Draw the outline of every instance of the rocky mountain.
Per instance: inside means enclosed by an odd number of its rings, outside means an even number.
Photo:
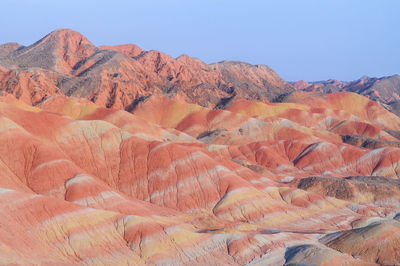
[[[296,82],[292,84],[296,89],[307,91],[317,91],[327,93],[346,91],[354,92],[365,96],[380,103],[386,108],[396,114],[400,116],[400,75],[397,74],[392,76],[377,78],[364,77],[358,80],[350,82],[346,82],[335,80],[331,80],[315,82],[310,83],[304,80]]]
[[[17,43],[8,43],[0,45],[0,58],[3,57],[5,57],[11,53],[19,49],[19,48],[23,48],[23,46]]]
[[[400,118],[369,97],[363,96],[360,88],[369,82],[374,86],[379,80],[353,83],[354,91],[340,91],[350,84],[333,81],[320,86],[302,81],[290,86],[267,66],[231,61],[209,64],[185,55],[175,58],[157,51],[145,51],[135,45],[96,46],[79,33],[64,29],[53,32],[31,46],[5,45],[0,48],[0,169],[0,264],[9,265],[96,265],[326,265],[397,265],[400,257],[400,162]],[[328,94],[328,85],[339,90]]]
[[[255,66],[238,62],[224,62],[208,65],[200,60],[184,55],[175,59],[161,52],[155,51],[144,51],[135,45],[109,46],[96,47],[85,37],[79,33],[68,29],[61,29],[51,33],[32,45],[11,51],[5,48],[0,50],[8,51],[0,60],[0,65],[4,67],[0,74],[4,76],[2,88],[16,97],[28,103],[36,104],[50,96],[56,94],[85,98],[103,106],[130,109],[140,100],[150,95],[159,93],[179,97],[189,102],[212,108],[232,97],[242,97],[246,99],[257,99],[263,101],[271,100],[282,92],[289,92],[294,90],[292,86],[279,77],[273,70],[266,66]],[[23,90],[21,84],[26,84]]]

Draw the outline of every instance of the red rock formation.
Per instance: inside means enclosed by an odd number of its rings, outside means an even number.
[[[27,69],[34,68],[39,68],[46,69],[62,73],[68,75],[76,65],[76,64],[89,57],[98,50],[89,40],[79,33],[68,29],[60,29],[49,34],[34,44],[15,51],[7,55],[5,59],[2,60],[3,63],[10,66],[16,66]]]
[[[143,52],[144,52],[140,47],[134,44],[125,44],[127,45],[108,46],[100,46],[99,48],[103,50],[112,50],[120,52],[130,57],[135,57],[139,55]]]
[[[184,55],[176,59],[157,51],[144,51],[135,45],[107,46],[96,47],[81,34],[67,29],[61,29],[53,32],[34,44],[14,51],[10,48],[3,47],[5,57],[0,59],[0,64],[12,70],[16,69],[25,71],[33,76],[39,76],[43,79],[47,79],[49,70],[53,73],[50,87],[56,87],[64,94],[68,96],[84,97],[102,106],[121,108],[131,110],[142,97],[156,92],[171,95],[177,95],[181,98],[192,103],[213,107],[229,97],[237,96],[251,99],[255,98],[264,100],[273,98],[279,94],[280,90],[291,91],[292,87],[284,81],[271,69],[265,66],[253,66],[241,63],[235,63],[238,67],[231,67],[232,63],[220,63],[213,65],[208,65],[201,61]],[[18,88],[25,81],[17,79],[13,84],[8,84],[5,88],[19,98]],[[22,99],[28,103],[36,103],[44,98],[55,94],[54,90],[49,90],[44,85],[41,99]],[[30,91],[37,91],[33,84],[24,88]]]
[[[398,115],[400,108],[400,75],[396,74],[396,75],[386,77],[378,78],[363,77],[357,80],[350,82],[346,82],[335,80],[330,80],[310,83],[303,81],[299,81],[292,84],[297,90],[311,91],[331,92],[348,91],[358,93],[382,104],[384,107]]]
[[[399,118],[368,98],[349,92],[331,93],[296,91],[267,66],[227,61],[210,65],[185,55],[175,59],[158,51],[144,51],[134,45],[96,47],[83,36],[70,30],[57,30],[31,46],[6,45],[0,47],[0,254],[0,264],[160,264],[241,265],[250,263],[275,265],[288,264],[351,265],[396,264],[399,259],[398,208],[400,201],[398,174],[400,170]]]

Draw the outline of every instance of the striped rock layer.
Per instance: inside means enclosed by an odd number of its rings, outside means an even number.
[[[229,62],[207,65],[199,60],[184,56],[175,59],[154,51],[147,52],[134,45],[96,47],[80,34],[66,30],[58,30],[31,46],[21,47],[15,44],[0,47],[0,205],[0,264],[5,265],[246,265],[274,265],[295,264],[328,265],[397,265],[400,259],[400,186],[398,175],[400,168],[400,118],[368,98],[349,92],[326,94],[295,91],[266,66],[253,66],[236,62]],[[278,88],[285,93],[280,102],[269,101]],[[265,95],[260,91],[262,86],[270,90]],[[171,86],[165,90],[166,79]]]

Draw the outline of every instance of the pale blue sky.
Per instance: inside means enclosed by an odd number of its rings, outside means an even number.
[[[69,28],[79,31],[97,45],[108,45],[134,43],[147,50],[153,49],[162,51],[175,57],[184,53],[201,59],[208,63],[229,59],[269,65],[287,80],[319,80],[332,78],[346,80],[357,79],[363,75],[374,76],[392,75],[400,72],[400,0],[251,0],[204,0],[124,1],[120,0],[106,1],[88,1],[82,0],[54,1],[1,0],[2,10],[0,17],[0,43],[15,41],[28,46],[56,28]]]

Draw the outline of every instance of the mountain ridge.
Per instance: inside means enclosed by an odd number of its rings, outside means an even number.
[[[363,76],[362,78],[352,81],[346,82],[332,79],[324,81],[309,82],[305,81],[299,81],[290,83],[297,89],[307,91],[318,91],[326,93],[344,91],[354,92],[368,97],[371,99],[380,103],[387,109],[397,115],[400,115],[400,74],[393,74],[395,75],[380,77],[381,78]]]
[[[52,71],[56,76],[51,85],[70,96],[87,97],[96,103],[110,107],[116,104],[116,108],[126,108],[141,96],[145,96],[155,93],[164,93],[186,98],[190,102],[206,106],[215,106],[224,98],[234,96],[250,99],[254,97],[263,101],[271,100],[282,91],[293,91],[293,87],[279,77],[273,70],[266,66],[253,66],[249,64],[228,61],[209,65],[198,59],[194,59],[186,55],[175,58],[158,51],[145,51],[133,44],[118,46],[95,46],[85,37],[79,33],[68,29],[60,29],[50,33],[32,45],[13,51],[0,60],[1,65],[11,70],[20,70],[37,75],[44,71]],[[40,87],[41,95],[52,95],[54,91],[46,91],[46,87]],[[85,93],[75,88],[76,84],[85,84]],[[11,84],[15,86],[20,82],[31,84],[31,81],[20,80]],[[254,82],[246,77],[249,73],[259,81]],[[108,52],[100,52],[112,50],[122,55],[117,56]],[[108,63],[107,69],[102,68],[102,62]],[[5,89],[11,91],[16,89],[10,86]],[[247,73],[247,68],[254,69]],[[232,68],[232,64],[236,64],[236,68]],[[13,94],[18,97],[21,93]]]

